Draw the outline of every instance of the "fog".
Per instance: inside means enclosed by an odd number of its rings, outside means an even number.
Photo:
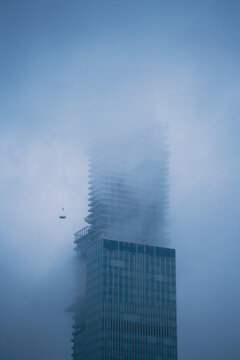
[[[170,152],[170,195],[169,218],[170,246],[176,248],[177,255],[178,343],[180,360],[239,359],[239,305],[240,300],[239,275],[239,159],[240,155],[239,140],[239,28],[238,23],[240,7],[238,1],[204,1],[197,3],[186,1],[111,1],[25,1],[1,1],[1,50],[0,165],[1,223],[0,228],[1,334],[0,358],[10,360],[17,358],[26,360],[71,359],[71,316],[64,311],[72,302],[74,295],[73,266],[73,233],[84,226],[84,218],[87,214],[87,156],[89,144],[100,139],[105,134],[127,134],[142,127],[165,122],[169,124],[168,137]],[[62,223],[58,218],[62,204],[63,193],[67,219]]]

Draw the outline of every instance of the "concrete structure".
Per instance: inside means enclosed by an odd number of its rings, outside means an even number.
[[[135,134],[130,137],[122,137],[106,140],[100,145],[98,144],[91,149],[90,157],[89,176],[89,214],[85,220],[91,227],[91,233],[94,233],[94,237],[128,241],[162,245],[167,244],[167,222],[166,218],[168,203],[168,150],[163,133],[157,134],[156,130],[148,133],[147,131],[142,134]]]

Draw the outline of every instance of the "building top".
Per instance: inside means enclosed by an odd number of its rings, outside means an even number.
[[[155,130],[139,132],[104,140],[95,144],[90,152],[89,181],[89,213],[85,220],[89,225],[91,234],[95,233],[96,237],[116,240],[121,239],[125,241],[153,244],[165,246],[168,239],[167,223],[168,193],[168,161],[169,153],[164,131],[160,132],[157,137]]]

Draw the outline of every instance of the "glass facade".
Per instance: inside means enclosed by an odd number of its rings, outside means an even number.
[[[177,360],[176,293],[175,250],[142,244],[102,239],[95,242],[87,249],[86,264],[86,288],[85,307],[81,306],[81,312],[76,312],[73,342],[73,359],[100,360]]]

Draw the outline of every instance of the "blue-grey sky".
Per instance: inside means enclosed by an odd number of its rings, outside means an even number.
[[[87,212],[87,144],[105,133],[127,132],[132,128],[163,121],[169,122],[170,166],[170,219],[171,245],[177,249],[178,284],[178,314],[179,360],[240,359],[239,332],[240,313],[239,262],[239,212],[240,154],[239,137],[240,83],[239,79],[240,63],[240,1],[182,1],[138,0],[118,1],[76,0],[68,1],[0,0],[0,189],[1,241],[0,245],[1,295],[1,359],[11,360],[17,358],[27,360],[70,359],[71,318],[62,312],[72,299],[72,234],[84,225],[83,219]],[[65,192],[65,203],[69,220],[63,224],[58,221],[58,213],[62,203],[63,187]]]

